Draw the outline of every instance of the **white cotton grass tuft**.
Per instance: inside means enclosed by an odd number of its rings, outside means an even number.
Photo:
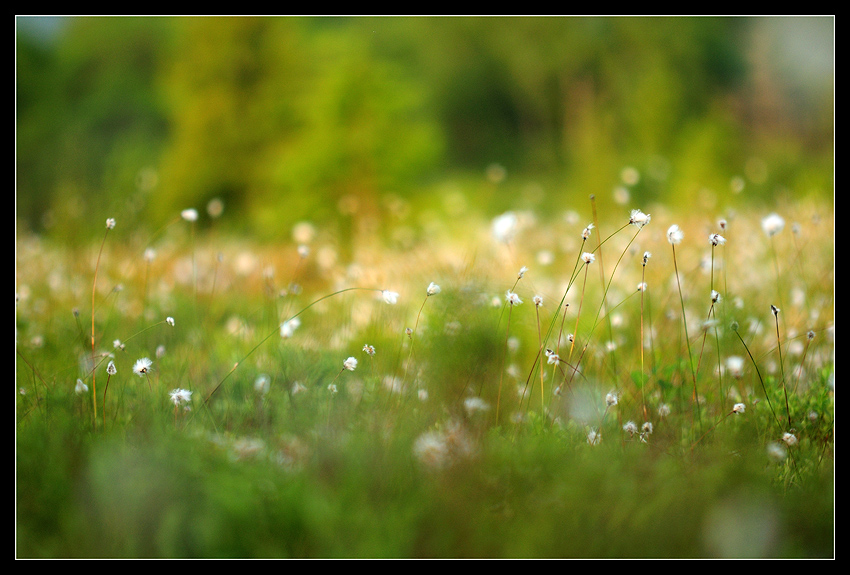
[[[726,239],[719,234],[715,233],[710,235],[709,234],[709,239],[710,243],[714,246],[722,246],[726,244]]]
[[[265,395],[269,392],[270,388],[270,377],[266,374],[261,374],[254,380],[254,391],[261,395]]]
[[[737,403],[733,405],[732,413],[739,414],[745,413],[746,407],[744,403]]]
[[[75,393],[78,395],[82,395],[88,392],[88,387],[81,379],[77,379],[75,387]]]
[[[673,224],[668,228],[667,232],[667,236],[668,242],[672,245],[676,245],[682,242],[684,234],[677,224]]]
[[[349,371],[353,371],[357,368],[358,360],[354,357],[348,357],[343,363],[343,368]]]
[[[432,281],[427,288],[426,292],[428,297],[439,294],[441,291],[441,287]]]
[[[189,208],[182,211],[181,214],[182,219],[188,222],[193,222],[197,221],[198,217],[198,211],[193,208]]]
[[[532,300],[535,306],[539,307],[543,306],[543,297],[540,295],[535,295]]]
[[[169,316],[170,317],[167,317],[165,321],[169,326],[174,327],[175,325],[175,321],[173,317]]]
[[[581,258],[584,263],[589,265],[589,264],[594,262],[595,260],[595,255],[589,252],[586,252],[582,253]]]
[[[171,400],[176,407],[187,404],[191,401],[191,397],[193,392],[185,389],[178,388],[173,390],[169,393]]]
[[[507,290],[505,298],[507,303],[512,306],[521,304],[523,303],[520,297],[515,293],[509,290]]]
[[[117,373],[117,369],[114,363],[111,359],[108,363],[106,370],[108,375],[114,375]]]
[[[140,377],[143,377],[151,371],[152,367],[152,362],[148,357],[144,357],[137,360],[134,364],[132,370],[135,373]]]
[[[528,270],[529,268],[525,266],[522,266],[517,275],[517,279],[522,279],[525,274]]]
[[[761,223],[763,231],[770,237],[777,234],[783,230],[785,225],[784,219],[776,213],[772,213],[762,219]]]
[[[300,327],[301,323],[300,319],[296,317],[286,321],[280,326],[280,336],[285,339],[291,338],[298,327]]]
[[[593,228],[595,227],[593,223],[591,223],[583,230],[582,235],[582,239],[585,240],[589,239],[590,236]]]
[[[108,218],[106,221],[106,227],[109,231],[110,230],[114,228],[116,224],[116,220],[113,218]]]
[[[397,292],[386,290],[382,290],[381,294],[384,302],[388,304],[393,305],[397,303],[399,295]]]
[[[635,209],[631,211],[630,216],[629,224],[634,226],[640,229],[649,223],[652,217],[648,214],[644,214],[640,209]]]
[[[502,243],[510,243],[517,232],[518,224],[518,219],[515,213],[511,212],[507,212],[493,219],[491,227],[492,234],[495,240]]]
[[[590,445],[597,445],[601,442],[602,438],[601,433],[595,429],[590,429],[587,434],[587,443]]]

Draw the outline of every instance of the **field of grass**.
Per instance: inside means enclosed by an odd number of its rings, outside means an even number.
[[[517,211],[493,219],[473,216],[422,218],[420,227],[381,226],[359,218],[346,238],[307,222],[295,227],[286,244],[263,245],[201,229],[191,211],[153,237],[143,237],[128,221],[91,222],[87,248],[69,248],[35,236],[17,235],[16,261],[16,555],[20,558],[727,558],[834,558],[834,215],[830,206],[804,204],[713,215],[628,205],[596,215],[590,203],[577,212],[546,214]]]

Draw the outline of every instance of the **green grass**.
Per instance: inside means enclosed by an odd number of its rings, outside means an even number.
[[[593,558],[834,557],[834,253],[832,221],[800,205],[783,231],[769,237],[760,228],[761,213],[742,210],[723,232],[712,218],[668,214],[662,208],[643,229],[628,225],[629,214],[603,214],[585,243],[581,223],[556,218],[522,228],[508,246],[489,238],[486,220],[464,226],[462,233],[421,240],[412,248],[394,249],[365,234],[349,262],[330,257],[333,240],[316,240],[305,259],[292,246],[264,246],[172,228],[156,238],[157,257],[145,263],[145,242],[119,224],[103,238],[94,236],[89,250],[71,251],[36,237],[17,237],[16,556],[23,557]],[[664,233],[674,222],[686,233],[674,261]],[[189,404],[174,406],[168,392],[180,388],[193,392]],[[288,339],[280,337],[280,323],[297,315],[301,323]],[[131,372],[140,357],[154,360],[146,378]],[[712,252],[707,235],[717,231],[729,241]],[[506,309],[505,291],[516,291],[524,303]],[[381,301],[381,289],[400,292],[397,305]],[[540,346],[558,351],[561,363],[548,364]],[[739,376],[728,367],[730,356],[744,359]],[[575,263],[583,250],[597,255],[591,264]],[[95,324],[95,370],[92,376],[91,321]],[[254,388],[260,375],[269,378],[267,393]],[[440,294],[425,296],[431,281],[441,285]],[[342,368],[347,357],[359,360],[355,371]],[[591,429],[603,438],[595,445],[587,440]],[[722,298],[711,307],[711,286]],[[77,378],[89,389],[75,394]],[[111,359],[118,373],[105,373]],[[639,432],[623,430],[631,420]]]

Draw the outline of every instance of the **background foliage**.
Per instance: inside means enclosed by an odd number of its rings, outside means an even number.
[[[215,197],[227,206],[219,224],[272,241],[288,234],[291,223],[305,218],[331,224],[353,211],[382,221],[395,216],[398,198],[417,208],[449,188],[460,191],[471,208],[490,216],[507,207],[565,209],[591,194],[610,202],[625,166],[635,168],[641,179],[627,182],[633,201],[649,207],[654,201],[710,208],[742,188],[754,202],[801,196],[831,197],[833,167],[833,22],[831,18],[449,18],[249,18],[77,18],[19,18],[16,45],[17,224],[71,241],[82,223],[114,216],[156,230],[186,206],[201,209]]]

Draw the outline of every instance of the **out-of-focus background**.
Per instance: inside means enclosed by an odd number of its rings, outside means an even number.
[[[72,243],[110,216],[153,232],[189,206],[200,211],[199,227],[215,226],[262,241],[289,239],[293,223],[305,219],[331,225],[341,217],[359,215],[378,224],[416,219],[426,212],[458,221],[475,214],[490,217],[507,209],[534,209],[545,218],[596,196],[600,202],[645,208],[662,203],[673,209],[710,210],[734,197],[760,205],[806,197],[832,202],[834,162],[834,17],[825,17],[111,17],[17,17],[16,24],[16,221],[18,228]]]

